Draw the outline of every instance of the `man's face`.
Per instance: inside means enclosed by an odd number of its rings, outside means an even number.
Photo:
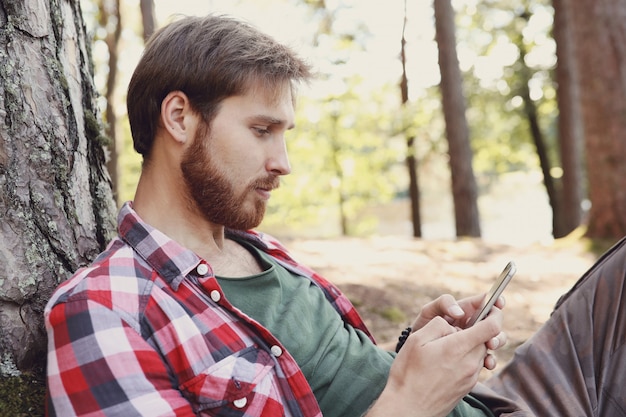
[[[285,131],[293,127],[294,114],[290,88],[287,83],[280,93],[270,92],[262,88],[252,88],[247,94],[227,98],[221,103],[220,108],[210,127],[200,123],[192,143],[183,156],[181,168],[190,200],[209,222],[234,229],[244,230],[256,227],[261,223],[271,191],[279,186],[279,176],[291,173],[284,138]]]

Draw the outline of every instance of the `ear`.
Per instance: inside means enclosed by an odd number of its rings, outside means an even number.
[[[161,104],[161,120],[165,129],[172,138],[178,143],[183,144],[190,140],[191,128],[190,124],[193,112],[192,112],[188,97],[182,91],[172,91],[164,98]]]

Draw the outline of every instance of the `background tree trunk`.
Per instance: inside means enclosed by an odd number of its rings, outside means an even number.
[[[584,176],[582,148],[583,144],[583,126],[581,120],[580,100],[577,69],[575,62],[574,42],[570,33],[572,23],[569,9],[563,6],[568,0],[553,0],[554,14],[554,28],[553,32],[556,43],[557,64],[555,73],[557,86],[557,97],[559,113],[558,124],[559,152],[563,171],[561,183],[559,220],[560,228],[564,235],[568,234],[581,225],[583,219],[582,202],[584,195]]]
[[[560,5],[571,12],[572,20],[572,33],[575,44],[576,59],[579,72],[580,92],[584,125],[589,195],[591,202],[587,236],[593,238],[605,238],[614,240],[626,235],[626,165],[624,161],[626,154],[626,2],[619,0],[569,0]]]
[[[415,136],[410,134],[405,134],[407,148],[406,165],[408,171],[409,183],[410,211],[411,215],[412,233],[413,237],[418,238],[422,237],[421,222],[420,197],[420,193],[418,171],[418,161],[416,153],[415,140]],[[401,56],[402,73],[400,85],[402,107],[405,109],[409,100],[408,89],[408,79],[406,71],[406,43],[405,32],[407,21],[406,0],[404,2],[404,14],[402,35],[401,42]],[[406,132],[406,127],[403,125],[403,131]]]
[[[103,137],[98,119],[89,48],[78,0],[20,1],[0,0],[0,335],[0,373],[2,389],[28,374],[28,384],[43,381],[46,352],[46,340],[43,325],[43,309],[54,288],[80,266],[89,262],[112,237],[115,209],[109,179],[104,166]],[[29,414],[7,409],[8,397],[3,393],[0,397],[0,415],[43,415],[43,403],[24,405]],[[38,401],[37,397],[27,396],[20,401]],[[13,391],[12,395],[19,397],[20,392]]]
[[[469,142],[469,130],[465,113],[465,101],[462,85],[462,81],[456,49],[454,10],[450,0],[434,0],[436,39],[439,51],[439,64],[441,75],[440,85],[442,97],[442,104],[446,126],[446,133],[448,142],[453,196],[456,231],[456,236],[480,237],[481,233],[477,200],[478,192],[472,165],[473,154]]]
[[[552,210],[552,233],[555,238],[560,238],[565,236],[566,234],[563,230],[560,213],[561,213],[561,201],[552,173],[552,165],[548,153],[548,145],[540,127],[538,111],[535,101],[531,98],[530,89],[530,84],[532,77],[532,71],[526,63],[527,51],[521,32],[515,39],[515,43],[519,51],[519,57],[515,67],[519,75],[520,81],[518,93],[524,101],[524,115],[528,122],[530,131],[530,135],[534,143],[543,177],[543,181],[548,197],[549,204]],[[530,11],[526,10],[519,16],[524,22],[524,26],[528,25],[531,16]]]
[[[156,22],[154,0],[140,0],[140,8],[142,17],[143,33],[143,38],[145,43],[148,40],[155,30],[156,28]]]
[[[106,101],[105,119],[106,123],[106,132],[109,139],[107,143],[108,152],[107,169],[111,178],[113,195],[118,204],[120,203],[119,190],[119,168],[118,159],[117,118],[115,108],[115,101],[118,70],[117,66],[118,62],[118,46],[122,31],[122,20],[120,8],[120,0],[100,0],[99,9],[99,26],[103,29],[106,34],[104,41],[106,43],[109,55],[108,62],[108,71],[105,95]]]

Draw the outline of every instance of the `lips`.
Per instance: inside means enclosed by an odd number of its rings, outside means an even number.
[[[254,189],[257,190],[268,192],[268,193],[275,189],[279,188],[280,184],[280,181],[278,177],[272,177],[272,178],[261,181],[257,181],[253,186]]]
[[[257,193],[261,195],[262,198],[266,200],[270,198],[271,191],[280,187],[280,181],[278,177],[274,177],[263,181],[258,181],[254,184],[253,188]]]

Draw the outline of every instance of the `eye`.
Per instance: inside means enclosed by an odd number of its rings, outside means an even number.
[[[270,130],[268,128],[264,127],[254,127],[252,128],[258,136],[266,136],[270,134]]]

